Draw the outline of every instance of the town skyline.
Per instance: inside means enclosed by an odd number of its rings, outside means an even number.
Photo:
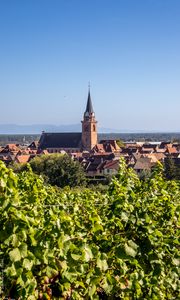
[[[36,124],[51,124],[56,126],[80,123],[86,104],[89,80],[91,84],[91,93],[93,105],[98,123],[99,128],[110,128],[121,131],[168,132],[180,132],[179,116],[180,106],[180,56],[180,41],[179,37],[180,29],[180,2],[176,0],[172,2],[168,1],[125,1],[94,1],[90,3],[82,1],[37,1],[23,2],[23,0],[0,2],[0,38],[1,42],[0,57],[1,72],[0,77],[0,96],[1,112],[0,125],[7,124],[27,125]]]

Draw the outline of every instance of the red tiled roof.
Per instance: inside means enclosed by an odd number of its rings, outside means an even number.
[[[103,168],[106,169],[113,169],[118,170],[119,168],[119,160],[114,160],[110,161],[107,161]]]
[[[20,145],[14,144],[7,144],[1,151],[2,153],[13,152],[17,152],[21,149],[18,147]]]
[[[167,147],[166,152],[167,153],[171,154],[176,153],[177,153],[177,149],[174,147]]]
[[[17,155],[15,159],[18,163],[27,163],[30,159],[30,155]]]

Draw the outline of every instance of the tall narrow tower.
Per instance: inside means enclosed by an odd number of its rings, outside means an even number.
[[[87,150],[90,151],[97,143],[97,122],[95,119],[95,114],[93,110],[90,92],[90,87],[89,87],[87,103],[86,107],[86,111],[84,113],[84,117],[82,123],[82,146],[83,150]]]

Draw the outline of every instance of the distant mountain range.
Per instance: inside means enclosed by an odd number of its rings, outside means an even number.
[[[0,124],[0,134],[41,134],[42,131],[49,132],[81,132],[81,125],[79,122],[78,124],[62,125],[42,124],[25,125],[9,124]],[[147,133],[166,132],[164,131],[157,131],[153,130],[153,131],[138,130],[134,130],[122,129],[120,130],[112,128],[107,128],[101,127],[99,128],[98,129],[98,133]]]
[[[0,134],[41,134],[42,131],[49,132],[81,132],[81,124],[60,125],[42,124],[24,125],[10,124],[0,124]],[[120,132],[120,130],[108,128],[98,128],[98,132],[103,133],[116,133]],[[121,132],[129,132],[126,130],[122,131],[121,129]]]

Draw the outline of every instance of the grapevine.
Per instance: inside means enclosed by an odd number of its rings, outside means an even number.
[[[150,178],[142,182],[131,169],[127,169],[125,163],[121,160],[119,175],[110,182],[108,191],[103,194],[86,188],[80,189],[58,189],[44,183],[43,179],[32,172],[31,168],[19,174],[14,173],[0,161],[0,200],[1,204],[0,213],[0,258],[3,263],[3,289],[0,290],[1,298],[34,300],[39,299],[155,299],[179,299],[179,266],[180,262],[179,251],[179,211],[180,187],[177,182],[164,179],[161,165],[157,166]]]

